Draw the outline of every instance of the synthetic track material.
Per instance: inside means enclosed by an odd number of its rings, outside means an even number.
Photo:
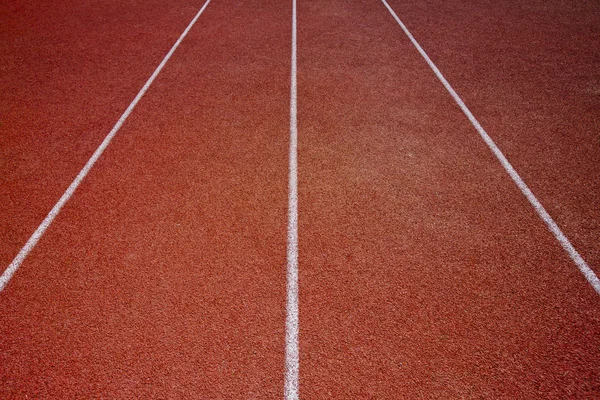
[[[342,1],[298,4],[299,44],[298,66],[299,148],[300,347],[302,396],[309,398],[585,398],[597,395],[598,352],[600,325],[598,318],[598,296],[576,268],[503,169],[381,3]]]
[[[105,138],[57,202],[7,268],[0,277],[0,291],[2,291],[13,275],[56,217],[62,208],[71,197],[110,143],[123,124],[164,67],[182,41],[211,1],[207,0],[164,58],[150,77]]]
[[[279,398],[284,384],[287,182],[289,123],[290,22],[291,4],[214,2],[209,7],[187,37],[73,196],[1,295],[0,332],[1,397],[68,398]]]
[[[135,3],[118,1],[89,1],[76,4],[70,0],[60,0],[49,3],[36,3],[20,0],[8,0],[0,4],[0,64],[0,236],[0,263],[3,271],[8,266],[96,149],[203,3],[190,5],[188,0],[173,0],[168,4],[155,0]]]
[[[431,398],[584,399],[600,397],[600,341],[599,298],[549,232],[379,0],[298,2],[297,116],[299,347],[301,398]],[[293,122],[290,53],[292,3],[213,1],[124,125],[0,297],[0,398],[281,398],[289,375],[287,364],[286,246],[290,250],[290,150]],[[598,74],[595,57],[583,43],[599,43],[598,5],[591,1],[435,1],[405,2],[387,0],[592,267],[600,265],[597,164]],[[47,8],[11,0],[0,7],[0,33],[11,40],[2,41],[0,115],[1,234],[9,238],[0,247],[6,266],[58,198],[202,4],[184,2],[58,1]]]
[[[600,294],[600,280],[583,259],[556,223],[523,180],[475,117],[446,79],[441,72],[418,43],[386,1],[382,0],[383,3],[398,23],[402,29],[433,71],[455,101],[476,130],[502,165],[512,179],[534,208],[540,217],[554,235],[597,293]]]
[[[598,2],[587,0],[576,2],[534,0],[525,3],[514,0],[496,2],[485,0],[474,2],[460,0],[451,3],[428,0],[410,3],[388,0],[392,6],[467,104],[572,243],[596,274],[600,273],[600,182],[598,170],[600,163],[600,139],[597,122],[600,117],[598,53],[589,50],[600,47],[600,15]]]

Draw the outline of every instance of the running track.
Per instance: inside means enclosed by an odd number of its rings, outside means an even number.
[[[600,302],[591,278],[600,272],[600,57],[600,7],[593,1],[387,1],[589,267],[588,279],[550,231],[381,0],[297,1],[297,34],[292,30],[293,2],[211,0],[91,170],[0,293],[0,398],[174,398],[439,399],[588,399],[600,396]],[[9,0],[0,6],[0,262],[9,266],[205,3],[196,0],[102,1],[37,3]],[[300,301],[297,325],[291,305],[295,293]],[[297,149],[289,145],[297,130]],[[299,291],[293,291],[295,266]],[[291,356],[297,344],[299,362]]]

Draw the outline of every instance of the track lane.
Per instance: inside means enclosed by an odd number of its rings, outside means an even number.
[[[370,28],[387,25],[371,6],[327,7],[314,3],[304,6],[319,15],[305,34],[300,40],[313,45],[305,59],[303,98],[305,139],[301,139],[301,185],[306,191],[301,199],[301,276],[302,280],[301,315],[309,322],[302,332],[302,387],[306,397],[396,398],[399,392],[415,399],[441,396],[530,398],[595,395],[598,358],[588,350],[598,347],[597,304],[568,260],[556,246],[477,140],[463,137],[472,134],[432,79],[422,86],[425,69],[411,51],[400,35],[393,46]],[[269,371],[264,365],[282,365],[283,286],[282,269],[268,273],[264,282],[253,282],[272,261],[283,264],[285,173],[267,163],[286,166],[287,117],[287,91],[276,82],[288,82],[285,67],[273,69],[285,79],[263,80],[260,64],[273,62],[274,43],[289,33],[286,19],[278,17],[275,39],[261,20],[267,3],[255,3],[258,19],[248,12],[251,5],[237,5],[233,27],[243,27],[249,14],[252,27],[266,43],[257,61],[240,47],[215,44],[190,72],[188,62],[178,62],[140,117],[131,122],[133,135],[121,138],[113,166],[107,161],[73,207],[39,255],[17,290],[20,298],[9,301],[11,327],[20,327],[8,335],[9,356],[20,361],[11,366],[11,383],[25,393],[17,377],[32,373],[41,393],[87,395],[101,393],[122,397],[180,395],[280,397],[283,371]],[[282,137],[243,140],[234,134],[242,129],[277,131],[283,126]],[[224,6],[207,32],[226,37],[218,22],[228,21]],[[200,65],[209,59],[227,63],[227,72],[210,75],[214,70]],[[216,98],[206,95],[220,85],[239,88]],[[256,86],[237,79],[247,62]],[[265,95],[261,91],[284,96],[283,110]],[[178,78],[194,80],[204,92],[192,84],[168,88]],[[222,54],[232,50],[244,54],[237,65]],[[72,366],[71,370],[42,375],[46,367]],[[211,120],[199,140],[197,119]],[[154,111],[164,109],[179,118],[172,122]],[[350,18],[355,10],[375,26]],[[198,159],[211,170],[196,175]],[[211,250],[198,257],[197,241]],[[183,99],[169,104],[158,93]],[[36,352],[16,344],[29,339]],[[250,332],[249,339],[240,344],[240,332]],[[197,78],[198,69],[216,81]],[[24,322],[16,314],[29,308]],[[270,160],[256,159],[254,149]],[[201,263],[218,267],[193,269]],[[51,292],[60,296],[47,304]],[[114,362],[116,370],[101,370]],[[199,368],[207,374],[192,377]],[[231,132],[225,139],[216,132]]]
[[[598,336],[598,297],[545,226],[380,3],[337,1],[299,4],[298,18],[299,34],[299,202],[301,395],[310,398],[585,398],[597,394]]]
[[[74,196],[1,295],[1,362],[2,396],[148,398],[280,398],[283,389],[285,298],[285,261],[289,87],[290,5],[256,1],[244,3],[222,2],[209,6],[196,27],[189,35]]]
[[[7,268],[0,277],[0,291],[2,291],[8,282],[37,243],[68,201],[69,201],[81,183],[86,177],[97,161],[102,155],[129,116],[135,109],[138,103],[147,91],[194,25],[211,1],[207,0],[188,25],[163,59],[129,105],[89,159],[56,203]]]
[[[35,3],[11,0],[0,4],[0,58],[0,235],[3,239],[0,248],[0,264],[7,266],[53,206],[115,123],[203,3],[177,0],[173,2],[156,1],[138,2],[108,1]]]
[[[477,119],[473,114],[430,58],[386,1],[382,0],[383,3],[415,47],[424,59],[464,114],[482,139],[535,210],[538,215],[573,261],[597,293],[600,294],[600,280],[578,252],[538,199],[511,164],[498,146],[481,125]]]
[[[600,116],[598,57],[592,49],[600,47],[600,8],[596,2],[533,1],[526,4],[510,0],[498,2],[487,1],[443,3],[428,1],[414,3],[392,0],[390,3],[477,117],[592,269],[600,274],[600,172],[600,141],[597,133]]]

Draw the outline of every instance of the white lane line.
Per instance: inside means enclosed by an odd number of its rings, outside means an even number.
[[[458,105],[507,172],[532,205],[537,213],[557,239],[598,294],[600,294],[600,281],[594,272],[587,264],[542,205],[509,162],[501,151],[480,124],[462,100],[429,57],[386,1],[387,0],[381,0],[400,26],[410,40]]]
[[[207,0],[199,11],[175,43],[151,76],[125,111],[114,126],[70,185],[20,251],[0,277],[0,291],[2,291],[27,256],[34,247],[65,204],[71,197],[77,188],[107,147],[115,135],[136,106],[162,69],[208,5],[211,0]]]
[[[290,107],[290,133],[289,156],[289,184],[288,215],[287,250],[287,297],[285,368],[284,395],[285,400],[299,400],[299,328],[298,295],[298,202],[297,179],[297,78],[296,55],[297,51],[296,20],[296,0],[292,0],[292,43],[291,66]]]

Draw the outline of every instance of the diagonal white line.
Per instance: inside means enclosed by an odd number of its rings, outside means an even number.
[[[165,65],[185,37],[191,29],[210,2],[210,0],[207,0],[164,58],[151,76],[102,142],[70,185],[29,239],[0,277],[0,291],[2,291],[27,256],[34,247],[66,203],[72,196],[75,191],[107,147],[111,141]]]
[[[299,400],[299,327],[298,304],[298,202],[297,179],[297,88],[296,75],[297,71],[296,62],[297,45],[296,26],[296,0],[292,0],[292,43],[291,66],[290,107],[290,133],[289,156],[289,187],[288,210],[287,255],[287,298],[285,368],[284,395],[285,400]]]
[[[394,11],[385,0],[381,0],[385,6],[397,22],[440,81],[450,94],[466,116],[510,176],[534,208],[537,213],[557,239],[598,294],[600,294],[600,281],[594,272],[587,264],[536,197],[509,162],[501,151],[480,124],[434,63],[415,39]]]

